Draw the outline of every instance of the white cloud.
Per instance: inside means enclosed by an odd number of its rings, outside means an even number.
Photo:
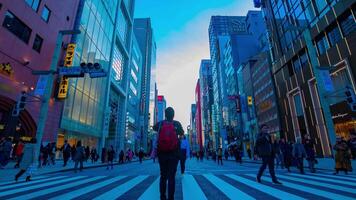
[[[214,9],[205,11],[192,20],[179,32],[173,32],[158,44],[157,55],[157,81],[159,94],[164,95],[167,101],[167,105],[173,107],[176,112],[176,119],[182,122],[183,128],[185,128],[189,123],[190,109],[190,105],[195,102],[195,87],[198,79],[200,63],[201,59],[210,58],[209,47],[208,30],[210,19],[212,15],[246,15],[247,11],[252,8],[252,0],[247,5],[240,0],[237,2],[224,8]]]

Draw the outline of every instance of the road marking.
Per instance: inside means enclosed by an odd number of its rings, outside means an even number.
[[[94,177],[76,182],[71,183],[62,185],[55,187],[50,188],[38,191],[39,192],[34,192],[29,194],[25,194],[21,196],[16,196],[15,198],[9,199],[12,200],[20,199],[22,200],[26,200],[34,198],[48,194],[62,190],[64,190],[73,187],[83,184],[91,182],[105,177],[107,176],[96,176],[98,177]]]
[[[297,178],[281,175],[277,176],[283,178],[290,180],[305,183],[310,184],[312,185],[325,187],[331,189],[342,191],[350,193],[356,194],[356,189],[349,188],[341,186],[325,183],[323,183],[319,181],[314,181],[305,179]]]
[[[82,188],[78,190],[73,191],[60,196],[57,196],[53,198],[50,199],[53,200],[58,200],[69,199],[73,199],[80,196],[91,192],[98,189],[106,186],[110,184],[120,180],[126,177],[127,176],[119,176],[108,180],[86,187]]]
[[[351,186],[356,186],[356,183],[352,183],[344,181],[327,178],[325,178],[314,176],[305,175],[297,174],[288,174],[291,176],[301,177],[303,178],[312,179],[316,180],[327,181],[335,183],[338,183]]]
[[[159,183],[160,179],[161,178],[157,178],[151,185],[138,199],[139,200],[156,199],[160,199]]]
[[[254,198],[243,192],[234,187],[217,177],[213,175],[209,174],[202,175],[207,179],[216,187],[228,197],[231,199],[236,199],[236,197],[239,197],[239,199],[250,200],[254,200]]]
[[[59,177],[54,177],[42,179],[40,180],[32,181],[16,184],[9,185],[0,187],[0,190],[10,189],[12,188],[16,188],[20,186],[24,186],[33,184],[38,183],[54,180],[62,178],[66,178],[66,176],[57,176]],[[0,193],[1,195],[1,191]]]
[[[323,174],[307,173],[307,175],[320,176],[325,177],[329,177],[335,179],[347,180],[352,181],[356,181],[356,178],[347,177],[345,176],[333,175]]]
[[[286,187],[291,188],[295,190],[304,191],[302,192],[310,193],[314,195],[321,196],[328,199],[339,200],[354,200],[356,199],[345,196],[329,192],[301,185],[287,182],[285,181],[283,181],[283,187]],[[268,178],[263,177],[262,180],[268,182],[273,183],[271,182],[273,181]],[[247,176],[253,177],[257,176],[253,174],[248,174]]]
[[[139,176],[117,187],[95,198],[94,200],[100,200],[115,199],[119,197],[140,183],[148,177],[147,175],[143,176]]]
[[[303,198],[284,191],[276,189],[272,187],[267,186],[262,184],[256,184],[256,182],[233,174],[228,174],[224,176],[226,176],[234,180],[242,183],[248,186],[258,190],[262,192],[266,193],[279,199],[299,200],[306,200]]]
[[[11,181],[9,181],[1,183],[0,186],[2,186],[10,184],[14,184],[17,182],[13,180]],[[47,178],[49,176],[37,176],[33,178],[31,178],[32,182],[31,180],[32,183],[35,179],[36,180],[43,178]],[[18,187],[18,184],[17,185]]]
[[[192,175],[184,175],[182,178],[182,185],[183,195],[183,199],[187,199],[202,200],[207,200],[206,196],[205,195],[196,181]]]
[[[5,196],[22,192],[30,190],[37,189],[43,187],[54,185],[66,182],[68,182],[82,178],[85,178],[85,176],[76,176],[78,177],[68,178],[62,180],[51,182],[44,183],[27,187],[23,188],[15,189],[0,193],[0,196]]]

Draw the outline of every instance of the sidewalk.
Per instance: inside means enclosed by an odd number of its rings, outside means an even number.
[[[63,168],[63,160],[56,160],[55,165],[46,166],[41,168],[38,168],[34,175],[35,176],[47,174],[49,174],[61,172],[74,171],[74,163],[72,160],[68,161],[67,166]],[[5,169],[0,169],[0,183],[4,181],[9,181],[14,180],[15,175],[21,170],[18,168],[14,169],[15,162],[10,162],[6,165]],[[83,165],[84,169],[96,168],[101,167],[106,167],[108,163],[102,163],[99,161],[100,162],[92,163],[89,159],[88,162],[84,162]],[[126,162],[123,164],[128,164],[134,162],[138,162],[138,159],[135,159],[130,162]],[[114,165],[119,165],[119,163],[114,161]],[[21,179],[25,178],[25,174],[20,178]]]
[[[335,162],[333,158],[315,158],[318,160],[318,164],[315,165],[316,169],[321,170],[327,170],[334,171],[335,169]],[[262,163],[262,161],[260,160],[252,160],[247,157],[243,157],[243,162],[252,163]],[[352,160],[351,162],[353,169],[353,171],[351,172],[348,173],[351,174],[355,175],[356,173],[356,160]],[[308,163],[305,159],[304,161],[304,167],[307,168],[308,168]],[[235,161],[234,159],[230,157],[230,161]],[[342,173],[344,172],[339,172]]]

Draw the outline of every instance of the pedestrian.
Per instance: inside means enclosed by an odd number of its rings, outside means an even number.
[[[153,147],[151,154],[151,158],[153,159],[153,163],[155,163],[156,159],[156,151]]]
[[[26,181],[30,181],[30,179],[32,175],[32,170],[35,159],[35,158],[36,138],[31,138],[31,139],[30,143],[25,144],[24,147],[23,153],[23,157],[21,161],[19,166],[20,170],[15,176],[15,181],[17,182],[20,176],[22,176],[28,169],[28,175],[27,173]]]
[[[184,175],[185,171],[185,166],[186,160],[190,153],[189,151],[190,151],[188,139],[187,141],[186,136],[183,135],[181,138],[180,145],[180,160],[181,174]]]
[[[82,171],[83,169],[83,162],[86,158],[86,153],[84,148],[81,143],[81,141],[78,141],[76,147],[76,152],[74,157],[75,165],[74,170],[75,174],[77,172],[78,164],[80,164],[80,168],[79,171]]]
[[[281,151],[279,142],[278,141],[274,141],[273,143],[275,154],[276,152],[276,167],[277,169],[279,165],[283,170],[284,168],[284,162],[283,155]]]
[[[65,139],[64,144],[60,149],[62,151],[63,159],[64,162],[63,167],[67,167],[66,166],[71,154],[71,147],[67,140],[66,141]]]
[[[141,163],[142,163],[143,158],[144,156],[144,152],[142,148],[140,148],[140,150],[138,154],[140,164]]]
[[[223,151],[221,147],[219,147],[217,153],[217,158],[218,166],[220,162],[222,166],[223,164],[222,158],[223,154]]]
[[[229,149],[225,148],[224,153],[225,160],[228,160],[229,156],[228,150]]]
[[[337,139],[336,143],[334,146],[334,150],[336,151],[335,160],[335,168],[336,172],[334,173],[335,175],[339,173],[339,171],[344,171],[346,175],[347,174],[349,173],[347,172],[352,170],[351,161],[350,162],[351,157],[349,150],[350,151],[349,147],[347,143],[344,139],[343,137],[338,136]]]
[[[23,140],[20,140],[17,145],[16,149],[15,150],[15,154],[17,162],[16,163],[14,167],[14,168],[18,168],[20,163],[23,156],[23,153],[24,145],[22,141]]]
[[[113,147],[111,144],[110,149],[109,147],[107,154],[108,152],[108,160],[107,171],[111,165],[111,169],[113,169],[113,162],[115,154],[115,152]]]
[[[106,162],[106,156],[107,154],[105,146],[103,149],[102,147],[101,158],[101,162],[104,163]]]
[[[3,138],[3,140],[0,146],[0,156],[1,154],[0,162],[0,166],[2,169],[7,165],[10,160],[10,157],[12,149],[12,143],[11,138],[6,138],[8,139]]]
[[[301,174],[304,174],[304,166],[303,161],[306,156],[306,152],[304,146],[301,142],[301,138],[299,137],[298,137],[296,142],[293,147],[293,156],[297,161],[297,166],[299,169]]]
[[[90,151],[90,156],[92,163],[95,163],[97,159],[97,153],[96,148],[92,148],[91,153]]]
[[[217,160],[217,154],[215,149],[213,149],[212,152],[212,159],[215,163]]]
[[[292,156],[293,146],[291,144],[286,142],[284,138],[283,137],[280,141],[280,145],[281,153],[283,157],[284,162],[284,166],[287,168],[288,172],[291,172],[290,168],[292,164],[292,162],[293,154]]]
[[[248,156],[251,161],[252,158],[252,153],[250,148],[248,148],[247,151]]]
[[[196,156],[198,162],[200,158],[199,151],[196,151]]]
[[[281,184],[277,179],[276,174],[275,176],[274,163],[275,153],[273,150],[272,141],[271,137],[269,133],[269,129],[268,125],[265,124],[261,125],[260,130],[261,131],[257,139],[256,144],[257,155],[262,158],[263,163],[262,164],[257,175],[256,179],[258,183],[261,183],[261,177],[263,173],[267,166],[268,165],[269,170],[272,181],[275,184]]]
[[[202,162],[204,158],[204,151],[205,150],[201,149],[199,154],[200,158],[201,163]]]
[[[308,162],[308,166],[312,174],[316,172],[315,166],[316,162],[315,155],[314,144],[310,137],[310,135],[305,135],[304,146],[306,153],[307,158],[306,159]]]
[[[167,183],[168,181],[168,200],[173,200],[175,191],[175,178],[179,157],[180,151],[179,153],[180,146],[178,138],[179,135],[183,135],[184,131],[180,122],[174,120],[174,110],[172,107],[168,107],[165,111],[165,117],[166,119],[154,125],[153,130],[158,132],[157,150],[160,168],[160,200],[167,200],[166,191]]]
[[[123,164],[124,162],[124,152],[122,149],[119,154],[119,164]]]
[[[85,149],[85,161],[87,162],[90,156],[90,148],[88,145]]]

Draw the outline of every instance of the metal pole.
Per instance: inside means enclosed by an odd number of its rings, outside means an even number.
[[[320,69],[320,67],[317,61],[317,54],[312,41],[312,38],[310,30],[308,28],[303,31],[303,35],[305,39],[307,48],[308,49],[308,53],[310,57],[311,64],[314,74],[316,80],[316,84],[320,101],[321,107],[323,112],[327,130],[329,134],[328,134],[331,157],[334,153],[332,149],[332,145],[335,144],[336,140],[336,135],[333,122],[329,104],[326,98],[325,97],[326,93],[325,88],[325,84],[321,76]]]
[[[40,147],[41,145],[47,118],[48,109],[49,105],[49,101],[51,97],[52,93],[53,84],[54,78],[54,74],[50,73],[47,80],[46,85],[45,91],[43,96],[40,111],[38,123],[36,135],[37,142],[35,152],[35,157],[36,161],[38,160],[40,151]],[[68,30],[70,31],[59,31],[56,42],[56,45],[55,50],[53,54],[52,61],[50,67],[50,71],[56,71],[59,60],[60,52],[61,52],[62,42],[63,35],[67,35],[80,34],[80,31],[74,31]]]

